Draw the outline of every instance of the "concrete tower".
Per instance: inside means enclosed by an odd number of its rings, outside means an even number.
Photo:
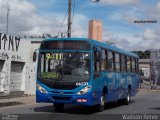
[[[96,20],[94,19],[89,21],[89,25],[88,38],[90,39],[94,39],[100,41],[102,41],[102,21],[100,20]]]

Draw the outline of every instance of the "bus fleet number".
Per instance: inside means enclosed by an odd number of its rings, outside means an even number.
[[[84,86],[88,85],[88,82],[76,82],[76,86]]]

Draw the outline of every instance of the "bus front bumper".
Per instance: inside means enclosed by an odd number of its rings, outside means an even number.
[[[95,101],[94,98],[93,93],[91,92],[86,93],[88,94],[82,95],[69,94],[59,93],[61,94],[46,93],[45,94],[40,92],[41,91],[36,90],[36,102],[41,103],[39,102],[50,103],[60,103],[69,104],[73,104],[82,105],[91,106],[97,103],[92,102]]]

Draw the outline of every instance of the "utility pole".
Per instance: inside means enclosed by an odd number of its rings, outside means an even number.
[[[153,63],[150,58],[150,86],[152,91],[153,87],[153,80],[155,80],[155,75],[154,78],[152,78],[153,74],[152,76],[153,72],[152,74],[153,67]]]
[[[71,36],[71,26],[72,22],[71,17],[72,3],[72,0],[68,0],[68,38],[72,37]]]
[[[8,34],[8,30],[9,18],[9,14],[10,10],[11,9],[7,8],[7,16],[6,29],[6,34]]]

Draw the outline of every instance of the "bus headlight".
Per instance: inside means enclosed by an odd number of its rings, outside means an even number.
[[[43,87],[38,84],[36,84],[37,89],[42,93],[48,93]]]
[[[77,91],[77,95],[83,95],[87,93],[89,93],[87,92],[91,89],[91,85],[89,85],[83,88],[78,92]]]

